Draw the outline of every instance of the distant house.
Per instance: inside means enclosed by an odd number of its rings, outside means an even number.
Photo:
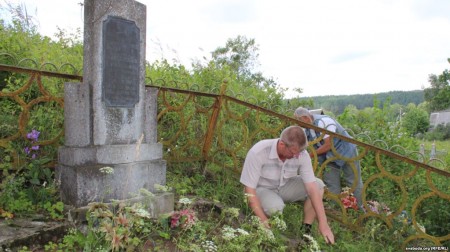
[[[440,111],[431,113],[430,118],[430,126],[434,128],[435,127],[440,124],[444,124],[445,125],[449,123],[450,123],[450,110],[443,110],[445,111]]]

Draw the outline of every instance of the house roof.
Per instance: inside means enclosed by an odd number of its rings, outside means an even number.
[[[434,112],[430,114],[430,125],[435,127],[436,126],[440,124],[445,124],[450,123],[450,110],[446,110],[444,111]]]

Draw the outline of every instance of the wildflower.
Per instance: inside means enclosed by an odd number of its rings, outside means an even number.
[[[368,201],[367,204],[370,210],[371,211],[377,214],[384,214],[388,215],[392,214],[392,211],[390,209],[386,204],[377,202],[378,201]]]
[[[223,214],[226,216],[228,216],[232,218],[237,218],[239,215],[239,208],[226,208],[223,210]]]
[[[270,225],[274,227],[281,231],[285,231],[287,228],[287,226],[284,220],[281,219],[280,216],[276,215],[270,219]]]
[[[191,199],[187,198],[180,198],[178,202],[183,205],[190,205],[192,203]]]
[[[101,173],[108,174],[112,174],[114,173],[114,169],[111,167],[103,167],[99,169]]]
[[[176,211],[171,214],[171,218],[170,222],[171,224],[171,228],[181,227],[181,228],[185,229],[189,229],[194,225],[197,220],[197,218],[194,211],[190,209],[183,209],[185,210]]]
[[[261,230],[263,236],[267,239],[271,241],[274,241],[275,239],[275,237],[273,233],[270,229],[264,228],[260,229],[260,232]]]
[[[346,209],[351,208],[355,210],[358,210],[357,200],[356,199],[350,191],[350,187],[346,187],[342,189],[341,195],[344,195],[344,197],[340,199],[342,203]]]
[[[370,210],[371,211],[377,214],[379,214],[378,208],[380,204],[376,201],[368,201],[367,204]]]
[[[310,250],[311,251],[320,251],[320,250],[319,246],[317,242],[312,236],[306,234],[302,235],[310,241],[310,246],[309,244]]]
[[[357,210],[358,209],[357,202],[356,198],[354,196],[350,196],[350,195],[340,199],[346,209],[351,208],[355,210]]]
[[[242,235],[246,236],[250,234],[245,230],[240,228],[237,228],[236,231],[237,232]]]
[[[201,246],[204,250],[206,252],[216,252],[218,248],[217,247],[214,243],[213,241],[207,240],[208,241],[203,241],[201,244]]]
[[[228,241],[233,239],[238,236],[235,234],[235,230],[231,227],[227,226],[224,226],[222,229],[222,236],[224,240],[228,240]]]
[[[260,218],[254,215],[253,214],[250,218],[250,223],[254,225],[255,226],[261,226],[263,225],[260,219],[258,219]]]
[[[27,133],[27,138],[33,141],[38,141],[38,138],[40,134],[40,132],[34,129],[31,132]]]

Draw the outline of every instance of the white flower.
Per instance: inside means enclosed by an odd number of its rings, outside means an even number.
[[[192,203],[191,199],[187,198],[180,198],[178,202],[183,205],[190,205]]]
[[[225,225],[222,229],[222,236],[224,240],[229,240],[227,241],[234,239],[236,236],[235,231],[232,227],[226,226]]]
[[[136,209],[135,210],[135,214],[139,217],[145,218],[149,218],[151,217],[150,213],[147,210],[140,208]]]
[[[263,232],[263,234],[268,240],[272,241],[276,240],[275,239],[273,232],[269,229],[265,228],[261,228],[263,229],[259,229]]]
[[[233,218],[237,218],[239,215],[239,208],[225,208],[224,210],[224,214],[229,216]]]
[[[270,222],[271,222],[272,225],[276,228],[281,231],[285,231],[287,228],[287,226],[284,220],[280,219],[280,217],[278,216],[273,216]]]
[[[306,234],[302,235],[307,238],[311,243],[309,246],[312,252],[313,251],[320,251],[320,250],[319,246],[317,242],[312,236]]]
[[[214,243],[213,241],[207,240],[208,241],[203,241],[201,244],[201,245],[205,252],[215,252],[217,251],[217,247]]]
[[[237,227],[236,232],[240,233],[240,234],[245,236],[248,235],[249,235],[249,233],[243,229],[239,228],[238,229]]]

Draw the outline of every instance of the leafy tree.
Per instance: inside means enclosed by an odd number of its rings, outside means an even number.
[[[429,75],[429,82],[431,87],[424,89],[425,100],[429,103],[429,107],[430,111],[437,111],[444,110],[450,108],[450,73],[448,69],[443,71],[443,73],[438,76],[434,74]]]
[[[409,109],[402,118],[402,127],[404,127],[407,132],[411,135],[415,135],[418,133],[423,133],[427,131],[429,127],[430,123],[429,122],[429,117],[427,112],[417,107],[412,104],[413,107],[409,106],[408,105]]]
[[[256,44],[254,39],[248,39],[244,36],[239,35],[236,39],[229,39],[226,43],[225,47],[219,47],[212,52],[212,56],[213,60],[217,65],[221,66],[228,65],[231,69],[237,73],[238,78],[242,76],[251,76],[252,72],[257,65],[258,52],[259,48]]]

